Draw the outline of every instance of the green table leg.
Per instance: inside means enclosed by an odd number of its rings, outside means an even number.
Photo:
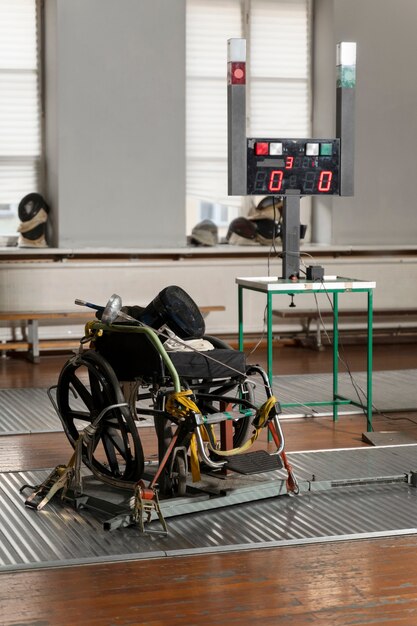
[[[338,294],[336,291],[333,295],[333,420],[334,422],[338,420],[338,406],[337,402],[338,388],[338,362],[339,340],[338,311]]]
[[[272,320],[272,295],[269,291],[267,294],[267,366],[269,382],[271,387],[273,393],[273,343]],[[267,442],[272,441],[272,436],[268,428]]]
[[[243,289],[240,285],[238,288],[238,348],[241,352],[243,349]]]
[[[372,290],[368,290],[368,312],[367,329],[368,333],[367,344],[367,432],[372,432],[372,406],[373,402],[372,395],[372,379],[373,357],[373,294]]]
[[[267,363],[268,375],[271,387],[272,389],[273,379],[273,343],[272,320],[272,295],[269,291],[267,297]]]

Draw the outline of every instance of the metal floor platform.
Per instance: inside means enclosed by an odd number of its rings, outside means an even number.
[[[388,412],[415,410],[417,406],[417,395],[416,391],[417,369],[374,371],[372,375],[373,389],[373,403],[375,411]],[[324,401],[331,398],[333,375],[320,373],[311,375],[285,375],[274,378],[273,389],[280,401],[284,403],[315,401]],[[348,373],[340,372],[338,380],[339,394],[355,401],[359,399],[365,404],[367,387],[366,372],[352,372],[353,383]],[[283,416],[332,415],[333,410],[331,406],[327,407],[316,407],[314,413],[310,407],[299,407],[283,408]],[[362,412],[359,408],[348,405],[339,407],[339,414],[357,414]]]
[[[417,444],[399,446],[292,453],[288,455],[302,487],[301,496],[271,497],[264,500],[168,518],[169,535],[140,534],[136,527],[121,528],[110,533],[102,529],[102,520],[87,510],[77,511],[59,501],[53,502],[40,512],[26,509],[19,488],[26,483],[37,484],[47,476],[48,471],[0,473],[0,571],[161,557],[209,552],[251,549],[317,542],[417,533],[417,489],[404,481],[405,474],[417,469]],[[255,486],[279,489],[286,475],[281,470],[252,478]],[[350,486],[340,486],[346,479],[366,483]],[[387,482],[373,482],[376,477],[386,477]],[[149,526],[157,530],[158,521]]]
[[[0,389],[0,435],[21,434],[62,431],[61,424],[47,395],[47,390],[42,388],[33,388],[29,389]],[[417,409],[417,396],[416,391],[417,369],[375,372],[373,376],[373,397],[376,408],[381,411],[388,411]],[[310,374],[308,375],[292,375],[274,376],[273,385],[274,394],[283,403],[315,401],[324,401],[330,398],[332,387],[332,374]],[[307,407],[284,408],[282,418],[301,417],[308,415],[332,415],[332,406],[313,410]],[[352,399],[357,399],[348,374],[341,373],[339,379],[340,393]],[[366,390],[366,372],[355,372],[353,376],[356,384]],[[339,415],[358,414],[361,410],[353,406],[339,407]],[[264,392],[260,389],[255,394],[257,402],[264,402]],[[151,425],[151,419],[138,422],[139,426]],[[75,399],[72,406],[76,406]]]

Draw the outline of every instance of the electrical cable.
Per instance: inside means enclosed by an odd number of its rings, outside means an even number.
[[[337,354],[339,360],[345,367],[351,381],[352,386],[355,391],[360,405],[362,409],[365,416],[366,416],[365,409],[363,405],[364,400],[366,400],[367,396],[366,392],[364,391],[354,378],[350,367],[346,359],[345,353],[345,349],[343,343],[339,337],[339,342]],[[320,321],[325,333],[325,335],[331,345],[333,345],[331,341],[326,328],[318,305],[317,294],[313,294],[315,298]],[[333,303],[327,290],[324,284],[324,280],[320,280],[324,291],[328,300],[330,304],[331,309],[334,315],[334,308]],[[344,354],[343,358],[341,354],[341,349]]]
[[[383,412],[379,410],[373,405],[373,407],[375,411],[378,415],[387,419],[391,421],[402,421],[400,420],[408,421],[414,424],[417,424],[417,421],[412,419],[408,417],[396,417],[390,416]]]
[[[365,392],[354,378],[350,367],[346,359],[347,358],[342,358],[339,347],[345,352],[344,346],[339,337],[339,343],[337,353],[338,360],[343,364],[350,379],[353,388],[357,396],[358,402],[365,417],[368,417],[365,410],[364,403],[367,397]],[[321,327],[330,346],[334,345],[325,326],[318,301],[317,294],[314,293],[317,311]],[[334,310],[333,303],[322,279],[320,281],[327,298],[329,302],[334,315]],[[362,392],[362,398],[360,397]]]
[[[367,416],[364,404],[367,398],[366,392],[355,379],[351,370],[350,366],[346,357],[345,348],[339,336],[339,343],[337,353],[337,358],[344,366],[349,377],[352,386],[357,396],[358,402],[366,418]],[[330,346],[332,347],[333,343],[328,333],[322,316],[316,292],[314,294],[315,303],[320,325]],[[267,263],[267,275],[271,276],[270,267],[272,251],[274,251],[278,258],[283,258],[283,252],[279,253],[275,246],[275,236],[273,237],[269,251]],[[391,417],[381,411],[372,403],[373,410],[379,415],[393,421],[402,420],[409,421],[417,424],[417,422],[408,417]],[[314,256],[306,252],[294,253],[286,251],[286,255],[290,255],[299,256],[300,261],[305,268],[307,267],[303,261],[303,257],[309,257],[313,262],[317,262]],[[249,354],[251,355],[256,351],[265,335],[266,329],[266,307],[263,318],[263,328],[261,338]],[[334,309],[332,300],[324,284],[323,279],[319,279],[330,305],[334,315]],[[275,196],[273,196],[274,216],[274,222],[276,219],[276,213]],[[312,406],[308,408],[317,413]],[[307,271],[300,270],[305,276]],[[301,403],[300,406],[308,406]]]
[[[339,336],[339,344],[337,354],[339,360],[345,368],[357,397],[359,406],[361,407],[363,414],[367,417],[364,403],[367,399],[367,395],[365,391],[355,379],[352,372],[345,353],[345,348]],[[313,293],[320,325],[330,346],[332,346],[333,342],[329,335],[322,316],[317,294]],[[276,236],[274,235],[269,250],[267,261],[267,275],[271,276],[271,260],[273,251],[278,258],[283,258],[283,253],[276,250]],[[263,317],[263,324],[261,337],[254,347],[249,353],[249,356],[253,355],[256,351],[264,338],[266,333],[266,315],[267,307],[265,307]],[[379,415],[393,421],[400,420],[410,421],[417,424],[417,422],[408,417],[391,417],[381,411],[372,403],[373,410]],[[303,260],[303,257],[308,257],[314,262],[316,262],[315,257],[309,253],[305,252],[296,253],[286,252],[286,255],[290,255],[299,256],[300,261],[305,268],[307,267]],[[330,305],[334,315],[334,309],[332,300],[324,284],[323,279],[319,279]],[[314,413],[319,413],[313,408],[300,402],[299,405],[307,408]],[[275,222],[277,215],[276,213],[275,196],[273,196],[274,218]],[[300,270],[305,276],[307,271]]]
[[[345,348],[343,342],[339,339],[339,346],[344,354],[343,358],[338,348],[338,358],[345,367],[350,379],[353,388],[357,395],[359,404],[362,409],[364,415],[367,417],[364,404],[367,398],[366,392],[354,378],[352,372],[345,355]],[[417,421],[407,417],[393,417],[388,415],[382,411],[372,402],[372,409],[380,416],[392,421],[402,420],[417,424]],[[317,298],[317,294],[314,294],[319,319],[326,338],[331,346],[332,342],[328,333],[323,320]],[[322,283],[323,289],[329,301],[331,308],[334,314],[333,303],[324,285],[323,280]],[[373,426],[371,431],[374,431]]]
[[[248,356],[250,356],[255,353],[265,336],[266,330],[266,320],[267,306],[265,306],[263,318],[263,322],[262,333],[260,338],[254,347],[249,353]]]

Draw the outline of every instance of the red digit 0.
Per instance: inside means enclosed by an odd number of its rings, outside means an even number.
[[[277,192],[281,190],[283,177],[283,171],[279,170],[273,170],[270,175],[268,188],[270,192],[271,191]]]
[[[323,192],[327,192],[330,190],[333,173],[330,171],[322,171],[319,178],[318,185],[318,191]]]

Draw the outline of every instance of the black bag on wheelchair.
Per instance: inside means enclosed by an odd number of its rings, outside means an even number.
[[[123,311],[141,322],[162,333],[158,335],[163,344],[168,338],[167,329],[183,340],[204,338],[205,329],[204,319],[196,303],[183,289],[177,286],[168,286],[159,293],[147,307],[123,307]],[[145,334],[105,332],[101,337],[97,337],[95,344],[96,349],[112,366],[119,380],[132,380],[136,378],[159,378],[164,369],[161,356]],[[206,353],[213,358],[205,358],[205,352],[169,351],[170,357],[179,375],[188,378],[218,378],[234,376],[241,372],[243,376],[246,368],[245,357],[243,353],[231,349],[215,338],[210,338],[215,348]],[[120,322],[121,327],[129,322]]]
[[[199,338],[203,337],[205,330],[205,324],[204,319],[197,305],[191,297],[181,288],[177,286],[168,286],[159,293],[154,299],[139,315],[138,319],[145,324],[157,330],[166,326],[179,337],[182,339]]]

